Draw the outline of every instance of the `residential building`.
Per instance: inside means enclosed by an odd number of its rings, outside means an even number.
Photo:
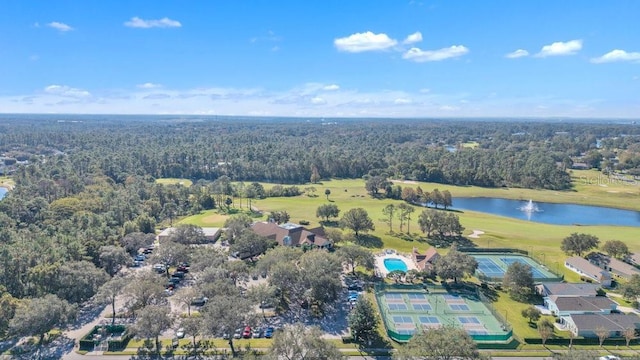
[[[614,276],[628,280],[630,279],[632,275],[640,275],[640,270],[633,266],[629,264],[617,259],[607,255],[600,253],[594,252],[587,255],[587,259],[593,264],[612,273]]]
[[[618,304],[609,298],[604,296],[564,296],[552,295],[544,298],[544,304],[554,315],[563,319],[567,316],[575,314],[589,314],[593,313],[608,314],[615,310]]]
[[[421,254],[415,246],[412,252],[412,258],[418,270],[421,271],[429,270],[433,269],[436,260],[440,258],[440,255],[434,247],[430,247],[425,253],[426,254]]]
[[[314,248],[321,248],[330,249],[333,245],[330,239],[326,238],[323,227],[311,229],[306,229],[300,225],[292,223],[278,224],[271,222],[256,222],[251,225],[252,230],[257,234],[275,240],[280,246],[308,246]]]
[[[598,337],[597,333],[601,330],[608,331],[608,337],[619,337],[623,336],[625,330],[632,328],[637,330],[640,329],[640,317],[635,314],[625,314],[613,313],[611,314],[576,314],[570,315],[565,318],[565,323],[567,327],[575,336],[579,336],[587,338],[593,338]]]
[[[588,296],[596,296],[601,286],[599,284],[585,283],[574,283],[555,282],[551,283],[543,283],[536,286],[536,290],[538,294],[544,297],[553,296],[573,297]]]
[[[583,258],[578,256],[574,256],[565,260],[565,267],[577,273],[588,280],[595,281],[599,283],[604,287],[609,287],[611,284],[611,276],[609,272],[593,264],[587,260]]]

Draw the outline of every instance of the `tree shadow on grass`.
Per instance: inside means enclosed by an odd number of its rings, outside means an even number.
[[[480,292],[481,290],[483,294],[483,295],[492,302],[493,302],[497,301],[499,296],[498,292],[494,287],[490,286],[481,286]]]
[[[326,227],[338,228],[339,226],[339,222],[335,220],[324,221],[324,220],[319,223],[323,226]]]
[[[358,245],[368,248],[382,248],[384,244],[383,243],[380,237],[374,235],[368,234],[360,234],[355,240]]]
[[[376,333],[372,339],[370,344],[368,343],[358,342],[357,344],[359,353],[364,356],[375,356],[377,355],[388,356],[390,351],[393,350],[393,346],[389,340],[380,336],[381,335]],[[383,350],[382,353],[379,351],[373,351],[376,350]]]
[[[449,248],[452,244],[456,243],[459,248],[477,247],[477,245],[467,238],[463,236],[451,236],[437,235],[433,235],[425,240],[427,243],[438,248]]]

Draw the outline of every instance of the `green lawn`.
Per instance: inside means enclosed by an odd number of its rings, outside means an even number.
[[[459,214],[462,225],[466,228],[465,234],[470,234],[474,229],[486,232],[479,239],[471,239],[479,247],[512,247],[529,251],[534,257],[548,266],[552,270],[564,273],[568,281],[580,280],[578,276],[572,272],[565,270],[563,263],[566,256],[560,251],[560,243],[563,238],[574,232],[583,232],[598,236],[602,242],[612,239],[624,240],[632,251],[640,251],[640,238],[636,227],[590,226],[565,226],[544,224],[514,219],[476,212],[467,211]],[[291,222],[310,221],[309,227],[319,226],[319,219],[314,215],[318,206],[328,203],[336,204],[343,213],[349,209],[359,207],[366,209],[375,224],[375,231],[371,233],[375,238],[370,242],[371,248],[393,248],[402,252],[409,252],[416,245],[423,251],[428,245],[421,241],[421,235],[416,220],[421,210],[417,208],[410,223],[411,236],[399,236],[390,234],[388,226],[382,221],[382,210],[385,205],[392,203],[399,204],[400,200],[374,199],[365,192],[363,180],[351,179],[347,180],[334,180],[312,185],[316,188],[318,196],[310,197],[304,194],[296,197],[282,198],[270,198],[253,201],[253,206],[267,213],[271,211],[285,210],[291,215]],[[524,189],[504,189],[450,186],[440,184],[405,182],[399,182],[401,186],[421,186],[424,191],[431,191],[436,188],[449,190],[454,197],[454,205],[456,196],[487,196],[517,199],[532,199],[536,201],[549,201],[579,203],[585,203],[595,205],[625,205],[640,211],[640,202],[638,188],[629,185],[613,184],[607,187],[588,185],[578,179],[596,178],[600,173],[593,171],[575,171],[574,176],[576,190],[562,192]],[[201,226],[222,226],[227,217],[213,210],[209,210],[197,215],[185,218],[180,222],[195,224]],[[393,232],[400,233],[399,222],[395,218]],[[324,195],[325,188],[330,190],[329,201]],[[301,190],[311,185],[300,185]],[[273,184],[263,184],[267,189]]]
[[[15,182],[11,177],[5,176],[0,176],[0,187],[4,187],[10,189],[11,189],[15,186]]]
[[[181,220],[179,223],[196,225],[202,227],[222,227],[228,216],[221,214],[216,210],[206,210],[199,214],[187,217]]]
[[[183,185],[187,187],[189,187],[192,185],[192,181],[188,179],[174,178],[163,178],[159,179],[156,179],[156,183],[168,185],[178,184]]]
[[[469,148],[474,149],[478,147],[479,145],[479,143],[475,141],[470,141],[461,144],[463,148]]]

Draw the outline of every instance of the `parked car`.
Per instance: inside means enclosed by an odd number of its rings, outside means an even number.
[[[191,306],[203,306],[207,303],[208,299],[207,297],[202,297],[194,299],[193,299],[191,303]]]
[[[139,254],[135,256],[134,261],[137,261],[142,262],[146,260],[146,259],[145,255],[141,254]]]
[[[235,340],[236,339],[240,339],[242,337],[243,329],[241,328],[238,329],[237,328],[233,336]]]
[[[161,274],[165,273],[166,269],[165,265],[161,264],[154,264],[153,266],[153,270],[160,274]]]
[[[252,334],[251,328],[250,326],[246,326],[243,331],[242,336],[244,338],[250,338]]]
[[[620,360],[620,357],[613,355],[607,355],[599,357],[599,360]]]
[[[185,337],[185,333],[184,328],[179,328],[176,332],[176,338],[181,339]]]
[[[176,271],[171,274],[172,277],[176,277],[181,279],[185,277],[185,273],[181,271]]]
[[[252,337],[255,338],[260,338],[262,335],[262,329],[258,327],[254,327],[252,331]]]
[[[270,326],[266,328],[264,334],[265,338],[271,338],[273,337],[274,329],[275,328]]]
[[[262,301],[260,305],[259,304],[259,308],[264,309],[270,308],[274,307],[273,304],[267,301]]]

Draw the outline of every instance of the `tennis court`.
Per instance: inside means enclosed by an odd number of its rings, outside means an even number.
[[[455,326],[465,329],[477,342],[488,341],[507,341],[511,339],[511,333],[491,312],[486,305],[473,295],[450,293],[443,288],[428,291],[421,288],[399,290],[392,287],[392,289],[381,289],[376,292],[376,299],[388,334],[392,339],[402,342],[407,341],[418,331],[423,331],[446,325]]]
[[[534,280],[539,281],[556,281],[561,278],[558,275],[554,274],[542,265],[527,256],[511,253],[478,253],[480,254],[471,253],[470,255],[474,257],[478,263],[477,275],[483,280],[487,278],[492,281],[501,281],[509,265],[515,263],[519,263],[527,265],[531,267]]]

